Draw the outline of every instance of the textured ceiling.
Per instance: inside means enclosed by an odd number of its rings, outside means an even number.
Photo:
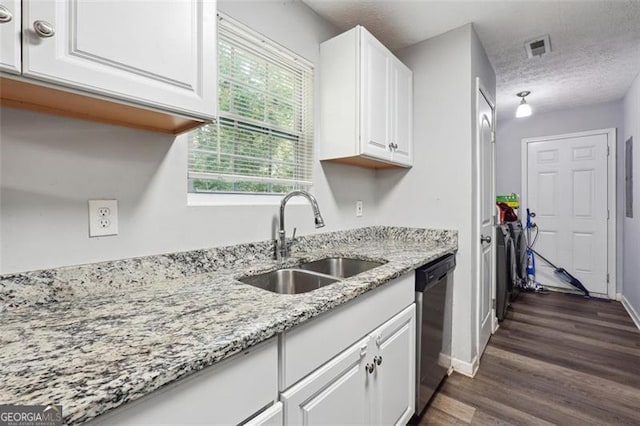
[[[520,91],[529,89],[532,93],[527,99],[534,109],[534,113],[574,107],[621,99],[640,70],[640,0],[594,1],[521,0],[467,1],[451,0],[441,1],[419,0],[303,0],[315,11],[341,29],[346,30],[358,24],[363,25],[392,50],[397,50],[463,25],[472,22],[496,71],[498,115],[502,118],[511,118],[519,101],[515,94]],[[540,58],[528,59],[523,45],[526,41],[544,34],[550,34],[552,52]]]

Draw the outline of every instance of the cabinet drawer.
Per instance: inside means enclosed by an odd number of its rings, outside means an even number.
[[[277,399],[277,342],[275,338],[267,342],[256,346],[219,364],[208,368],[174,384],[170,384],[151,394],[117,409],[113,412],[96,418],[92,424],[109,425],[190,424],[238,424]]]
[[[281,335],[280,380],[280,389],[284,390],[347,348],[390,318],[414,302],[414,274],[410,273],[394,280],[351,301]]]

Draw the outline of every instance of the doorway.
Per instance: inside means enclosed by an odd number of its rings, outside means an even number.
[[[615,162],[616,134],[615,128],[536,138],[522,139],[522,198],[523,216],[528,208],[537,215],[533,220],[537,225],[537,237],[534,248],[558,267],[562,267],[577,277],[594,296],[614,299],[616,294],[616,191],[615,186],[616,166]],[[549,288],[563,290],[573,288],[554,275],[553,268],[536,257],[536,281]]]

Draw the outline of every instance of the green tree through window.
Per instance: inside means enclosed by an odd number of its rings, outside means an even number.
[[[190,136],[189,155],[189,192],[201,192],[284,193],[294,189],[306,189],[311,185],[313,158],[312,100],[313,90],[313,68],[305,61],[232,20],[222,17],[219,26],[218,59],[219,93],[219,114],[216,122],[193,131]]]

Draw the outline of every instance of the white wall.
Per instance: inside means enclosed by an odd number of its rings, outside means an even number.
[[[497,123],[496,144],[496,190],[498,194],[521,193],[521,140],[525,138],[536,137],[610,128],[618,128],[621,134],[623,123],[622,101],[615,101],[572,109],[536,114],[526,118],[499,119]],[[621,140],[620,134],[617,141]]]
[[[632,306],[636,313],[640,315],[640,268],[640,153],[640,73],[630,88],[624,99],[624,141],[633,136],[634,143],[633,150],[633,218],[624,218],[624,272],[623,295],[628,303]],[[621,152],[624,156],[624,148]]]
[[[554,135],[610,128],[617,128],[617,157],[616,161],[617,173],[616,179],[617,197],[617,254],[616,261],[618,293],[622,284],[623,258],[623,236],[624,156],[623,137],[624,129],[623,104],[621,100],[566,110],[555,111],[541,114],[535,114],[526,118],[498,120],[497,124],[496,145],[496,186],[497,194],[521,193],[521,140],[525,138]]]
[[[188,207],[186,190],[187,136],[172,137],[159,134],[7,108],[0,108],[1,127],[0,132],[0,237],[0,272],[6,273],[216,246],[271,238],[279,200],[268,206]],[[319,52],[319,43],[339,32],[300,1],[262,2],[264,1],[219,1],[219,9],[315,63]],[[374,224],[376,215],[373,171],[347,166],[315,163],[313,192],[316,194],[327,226],[319,232]],[[87,199],[114,198],[119,200],[120,233],[117,237],[88,238]],[[289,231],[296,225],[300,234],[315,232],[310,207],[306,205],[290,205],[286,214]],[[355,199],[364,200],[364,217],[355,218]]]
[[[483,53],[470,24],[398,51],[397,56],[414,72],[414,166],[408,170],[387,170],[378,172],[379,222],[397,225],[457,229],[459,233],[459,249],[455,274],[453,356],[469,363],[475,355],[475,297],[472,282],[472,169],[472,98],[475,102],[474,82],[476,73],[482,76],[495,97],[495,76]]]

